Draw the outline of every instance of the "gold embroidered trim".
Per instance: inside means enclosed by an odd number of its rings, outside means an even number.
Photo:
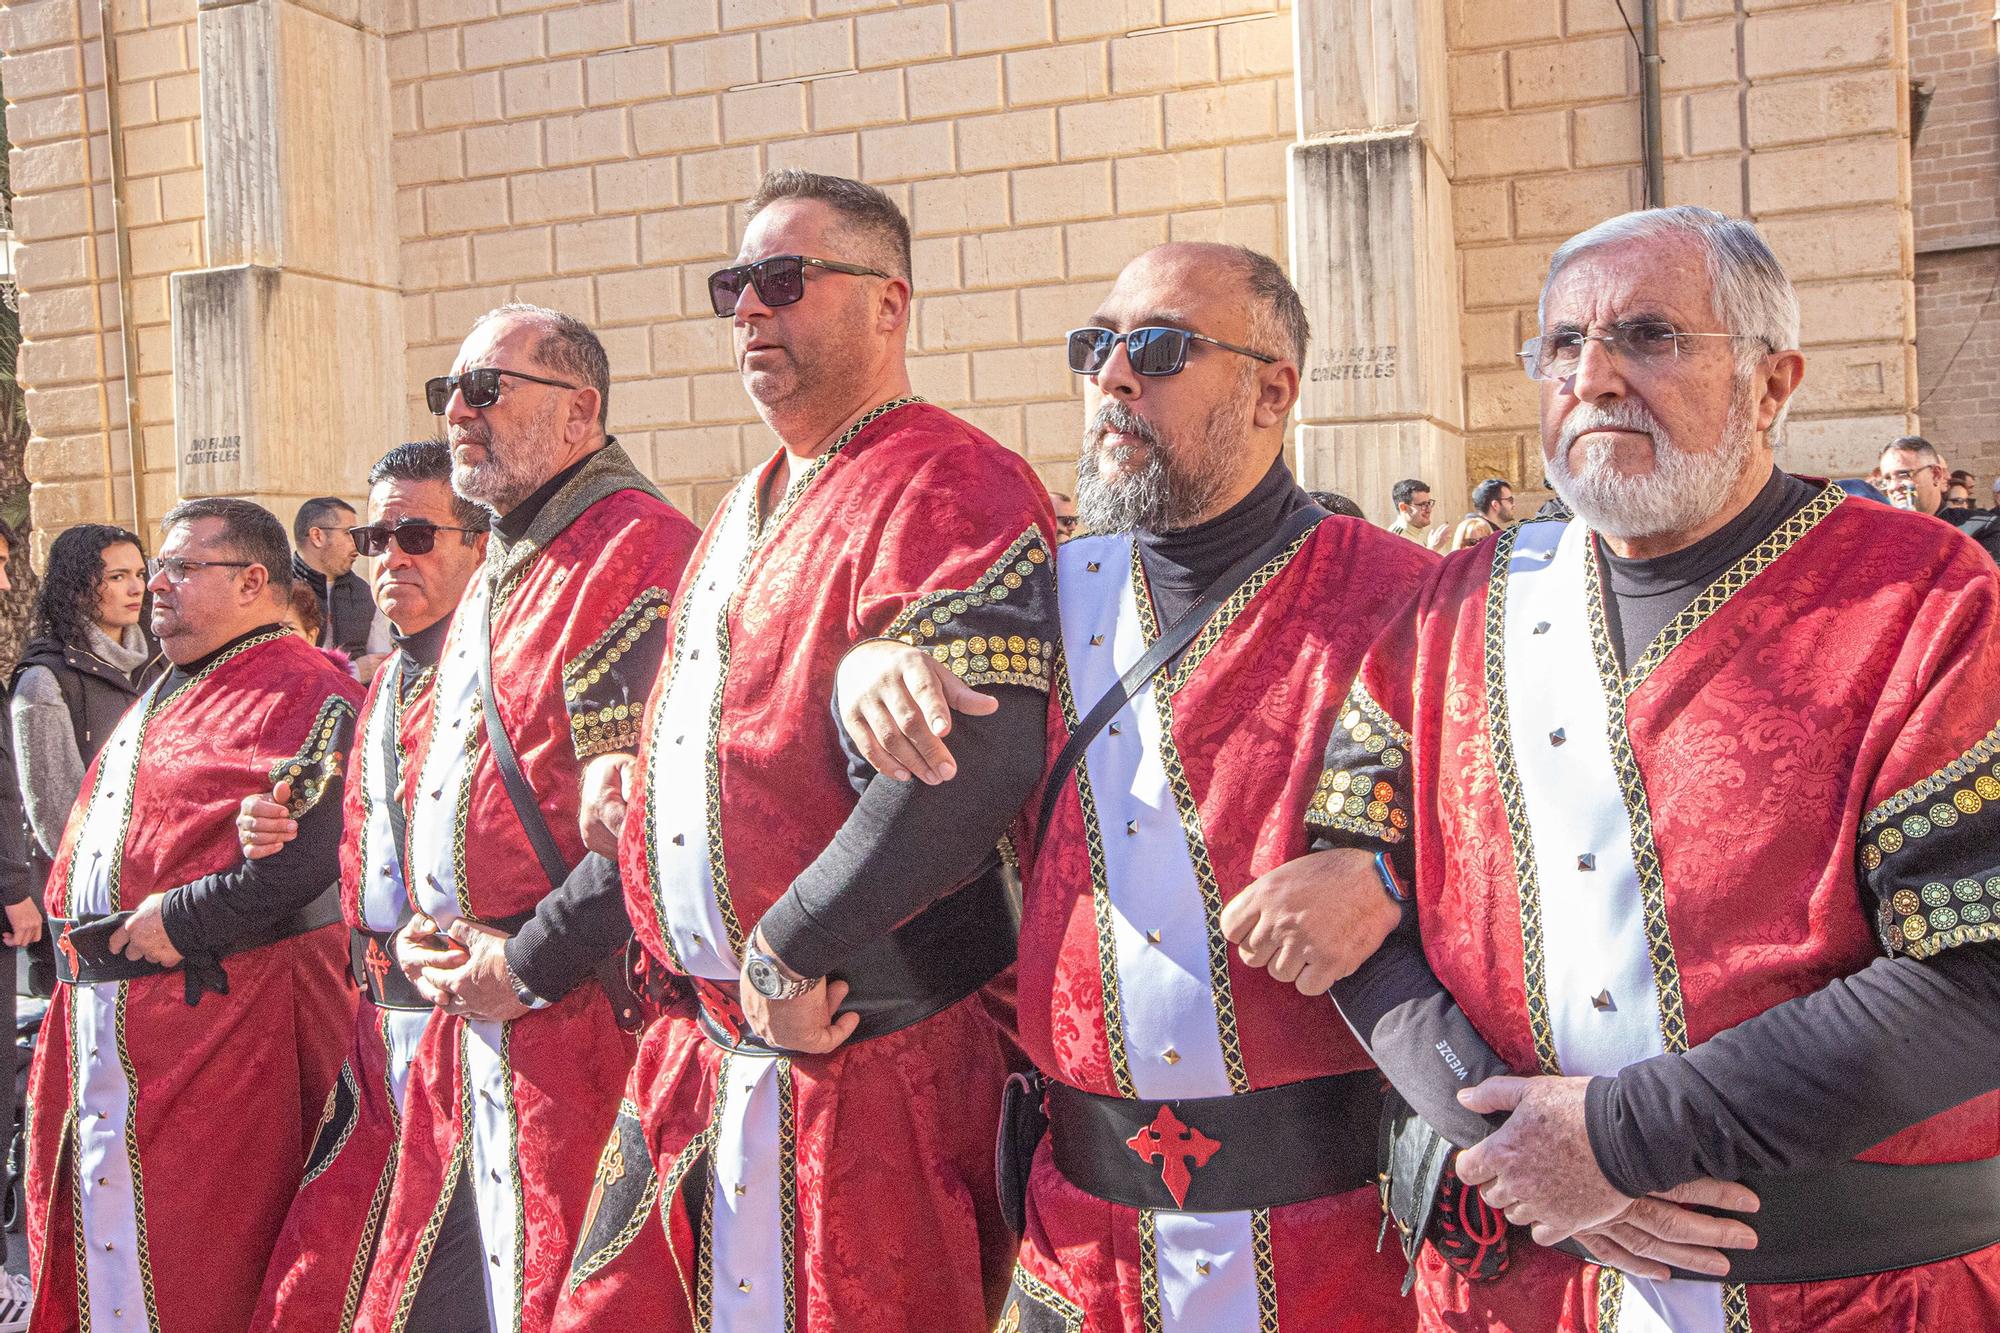
[[[298,1187],[303,1190],[330,1166],[351,1139],[360,1116],[360,1092],[350,1062],[343,1062],[335,1084],[329,1091],[321,1119],[315,1131],[313,1142],[315,1146],[332,1121],[337,1109],[340,1089],[344,1085],[349,1092],[351,1113],[327,1156],[305,1174]]]
[[[511,1043],[515,1025],[510,1021],[501,1024],[498,1051],[498,1073],[507,1116],[509,1179],[513,1196],[514,1252],[512,1333],[522,1333],[526,1290],[525,1270],[527,1245],[524,1190],[520,1166],[521,1162],[518,1105],[512,1082]]]
[[[1013,1283],[1020,1293],[1063,1320],[1064,1333],[1082,1333],[1084,1322],[1084,1310],[1017,1263],[1013,1275]],[[1021,1323],[1017,1304],[1004,1315],[995,1333],[1007,1333],[1010,1315],[1013,1330],[1019,1331]]]
[[[372,1266],[381,1225],[400,1161],[400,1132],[392,1134],[384,1166],[376,1184],[351,1266],[337,1333],[351,1333],[369,1272]],[[389,1060],[385,1057],[382,1086],[392,1127],[400,1131],[402,1117],[396,1101]],[[389,1019],[386,1013],[379,1013],[372,1034],[381,1041],[386,1056],[390,1049]],[[425,677],[419,677],[418,690],[425,682]],[[415,698],[413,693],[403,703]]]
[[[1961,814],[1974,814],[1987,802],[2000,800],[2000,763],[1987,773],[1979,771],[2000,756],[2000,722],[1957,759],[1929,777],[1904,789],[1868,812],[1861,822],[1860,832],[1866,835],[1922,803],[1957,786],[1961,789],[1951,794],[1950,801]]]
[[[1917,889],[1907,887],[1896,890],[1885,906],[1884,942],[1889,952],[1924,959],[1963,944],[2000,938],[2000,874],[1983,880],[1967,876],[1949,884],[1934,880]]]
[[[229,650],[166,695],[156,695],[154,702],[147,712],[149,718],[161,712],[206,680],[221,668],[250,650],[286,637],[291,631],[279,629],[257,635]]]
[[[446,1212],[458,1186],[464,1178],[470,1149],[470,1117],[472,1113],[471,1100],[466,1097],[459,1141],[445,1167],[444,1182],[439,1199],[416,1244],[391,1325],[391,1333],[404,1333],[427,1266],[436,1246]]]
[[[1088,759],[1079,759],[1073,770],[1083,821],[1090,867],[1093,910],[1107,1046],[1115,1085],[1121,1097],[1132,1098],[1137,1096],[1125,1047],[1120,982],[1116,965],[1114,912],[1110,900],[1100,821],[1088,774]],[[1073,734],[1079,723],[1065,659],[1058,658],[1056,677],[1058,695],[1064,717],[1066,734]]]
[[[1139,1249],[1139,1291],[1144,1333],[1161,1333],[1162,1319],[1154,1210],[1141,1207],[1138,1211]]]
[[[160,1333],[154,1276],[151,1268],[143,1177],[140,1156],[137,1116],[140,1088],[137,1073],[129,1054],[127,1024],[130,983],[120,981],[117,985],[114,1026],[117,1051],[128,1090],[128,1102],[124,1132],[132,1183],[134,1222],[138,1263],[148,1326],[152,1333]]]
[[[707,1186],[703,1193],[696,1242],[695,1333],[712,1333],[713,1295],[713,1260],[712,1245],[713,1209],[716,1180],[712,1162]],[[733,1054],[726,1052],[721,1055],[715,1082],[715,1096],[709,1132],[712,1141],[724,1119],[736,1058]],[[671,1251],[671,1231],[669,1227],[669,1247]]]
[[[1831,484],[1710,584],[1658,634],[1623,681],[1626,697],[1638,689],[1667,655],[1732,598],[1830,514],[1846,499],[1845,491]],[[1587,562],[1594,574],[1598,563],[1593,549]],[[1601,613],[1601,599],[1593,603]]]
[[[1159,751],[1187,845],[1204,911],[1211,992],[1214,1002],[1220,1048],[1232,1093],[1248,1093],[1251,1087],[1243,1061],[1228,964],[1228,943],[1220,924],[1223,903],[1206,844],[1200,815],[1173,735],[1174,717],[1170,692],[1155,688],[1152,692],[1160,730]],[[1134,591],[1144,642],[1150,647],[1160,636],[1150,593],[1134,540],[1131,544]],[[1229,613],[1227,606],[1216,618]],[[1274,569],[1276,560],[1264,568]]]
[[[1165,692],[1171,695],[1183,688],[1204,659],[1257,594],[1292,562],[1317,529],[1316,523],[1283,551],[1265,563],[1238,587],[1211,618],[1193,642],[1163,677]],[[1153,611],[1149,592],[1140,598],[1142,618],[1151,624]],[[1138,543],[1134,540],[1132,547],[1134,567],[1139,568]],[[1149,627],[1147,638],[1149,644],[1159,636]]]
[[[1487,729],[1514,862],[1522,934],[1525,1004],[1539,1069],[1543,1074],[1560,1074],[1547,995],[1546,960],[1538,872],[1528,826],[1520,778],[1515,761],[1508,704],[1505,647],[1506,605],[1510,589],[1508,571],[1521,526],[1504,530],[1495,541],[1488,587],[1483,644]]]
[[[1623,682],[1605,614],[1598,560],[1593,551],[1584,551],[1585,595],[1589,634],[1605,696],[1610,757],[1628,815],[1631,844],[1638,879],[1649,958],[1655,982],[1664,1052],[1682,1054],[1689,1048],[1680,978],[1667,913],[1664,881],[1653,834],[1649,800],[1632,745],[1627,714],[1630,687]]]
[[[1752,1333],[1746,1290],[1743,1284],[1724,1284],[1722,1288],[1722,1307],[1725,1323],[1725,1333]]]
[[[778,1096],[777,1118],[779,1139],[778,1152],[780,1175],[780,1230],[784,1295],[784,1333],[796,1333],[796,1306],[795,1237],[798,1215],[795,1107],[792,1062],[780,1057],[775,1072]]]
[[[1597,1316],[1596,1327],[1603,1333],[1617,1333],[1621,1316],[1624,1291],[1624,1276],[1617,1270],[1600,1266],[1598,1272],[1596,1308]]]
[[[273,765],[268,774],[270,786],[285,780],[293,785],[288,810],[291,818],[298,819],[317,805],[338,773],[344,754],[335,744],[342,721],[352,719],[356,713],[354,704],[341,695],[332,694],[323,702],[297,754]]]
[[[645,1145],[642,1128],[639,1139],[643,1160],[639,1165],[648,1172],[650,1179],[633,1208],[612,1238],[588,1255],[579,1253],[566,1279],[566,1291],[574,1293],[581,1284],[619,1256],[639,1234],[662,1194],[662,1185]],[[606,1189],[632,1168],[625,1160],[621,1122],[628,1119],[640,1124],[639,1108],[631,1100],[623,1099],[620,1104],[612,1130],[598,1161],[591,1205],[579,1229],[579,1246],[587,1240]]]
[[[1256,1208],[1250,1215],[1254,1277],[1257,1289],[1260,1333],[1280,1333],[1277,1303],[1275,1264],[1271,1235],[1270,1210]]]

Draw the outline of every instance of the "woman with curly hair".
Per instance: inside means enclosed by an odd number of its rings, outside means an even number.
[[[85,524],[61,532],[50,546],[47,570],[37,595],[32,635],[13,678],[10,707],[19,779],[35,844],[52,859],[80,790],[86,768],[153,673],[154,647],[141,625],[147,574],[138,536],[111,525]]]

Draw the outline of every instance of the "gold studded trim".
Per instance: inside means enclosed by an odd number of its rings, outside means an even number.
[[[931,592],[908,606],[883,635],[923,649],[968,684],[1017,684],[1048,692],[1056,643],[1031,636],[975,633],[953,637],[949,629],[954,619],[985,606],[998,606],[1036,577],[1053,578],[1053,565],[1039,531],[1030,525],[968,589]]]
[[[1093,913],[1098,951],[1099,974],[1107,1047],[1115,1086],[1120,1097],[1133,1098],[1137,1095],[1125,1046],[1120,982],[1116,962],[1114,913],[1110,899],[1101,825],[1088,774],[1088,760],[1081,757],[1072,770],[1083,820],[1091,877]],[[1059,657],[1056,676],[1059,701],[1063,711],[1066,734],[1074,734],[1079,722],[1065,659]]]
[[[1650,804],[1631,740],[1626,706],[1631,690],[1623,680],[1605,615],[1599,563],[1592,551],[1586,550],[1584,562],[1586,606],[1590,638],[1605,698],[1610,756],[1628,816],[1632,851],[1637,872],[1649,958],[1656,988],[1663,1048],[1666,1054],[1681,1054],[1689,1048],[1681,984],[1666,908],[1666,892],[1652,827]]]
[[[652,586],[640,593],[594,643],[563,666],[565,703],[569,706],[573,745],[578,759],[587,760],[603,753],[633,751],[638,743],[645,700],[617,699],[594,709],[586,707],[593,690],[648,634],[664,630],[671,602],[671,591]]]
[[[1352,744],[1368,756],[1367,763],[1327,768],[1320,776],[1304,820],[1308,826],[1363,835],[1393,845],[1406,839],[1411,821],[1406,777],[1401,785],[1377,776],[1375,769],[1400,771],[1408,765],[1411,747],[1410,735],[1374,700],[1358,680],[1351,687],[1336,726]]]
[[[339,772],[345,748],[336,745],[343,721],[352,721],[357,711],[353,703],[340,694],[332,694],[323,702],[299,751],[291,758],[274,764],[268,774],[270,786],[286,780],[292,784],[292,796],[287,808],[291,818],[298,819],[317,805]]]
[[[1139,1293],[1144,1333],[1162,1333],[1162,1316],[1154,1209],[1140,1208],[1138,1212],[1139,1254]]]
[[[2000,799],[2000,742],[2000,723],[1950,764],[1925,779],[1906,788],[1869,811],[1859,826],[1864,837],[1931,799],[1940,797],[1965,815],[1977,813],[1984,804]],[[1876,844],[1884,854],[1900,848],[1883,848]]]
[[[1639,688],[1670,652],[1846,500],[1846,492],[1830,484],[1709,585],[1661,631],[1624,678],[1624,693],[1628,696]],[[1587,563],[1595,570],[1597,563],[1594,555]]]
[[[1888,952],[1923,959],[1964,944],[2000,939],[2000,873],[1982,880],[1968,875],[1949,884],[1933,879],[1919,888],[1905,887],[1895,889],[1884,908],[1884,942]]]
[[[1207,847],[1201,819],[1175,740],[1171,692],[1157,688],[1152,691],[1160,731],[1159,750],[1186,842],[1204,910],[1210,980],[1220,1046],[1231,1091],[1240,1094],[1252,1090],[1243,1061],[1228,964],[1228,943],[1221,927],[1222,898]],[[1135,540],[1132,544],[1134,593],[1145,643],[1149,646],[1159,638],[1159,628]]]
[[[1502,531],[1495,542],[1487,595],[1484,641],[1486,725],[1514,863],[1522,935],[1525,1004],[1540,1073],[1560,1074],[1547,993],[1545,944],[1538,874],[1511,734],[1506,671],[1506,608],[1509,590],[1508,571],[1520,526]]]
[[[1277,1300],[1275,1262],[1271,1236],[1270,1209],[1255,1209],[1250,1214],[1253,1263],[1258,1302],[1259,1333],[1280,1333]]]

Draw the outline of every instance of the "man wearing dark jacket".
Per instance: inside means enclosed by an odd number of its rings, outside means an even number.
[[[359,554],[347,530],[360,522],[355,509],[337,497],[317,497],[302,504],[294,520],[293,577],[310,586],[324,610],[324,624],[318,646],[338,648],[353,660],[364,682],[383,655],[370,655],[368,646],[375,610],[366,581],[352,571]]]

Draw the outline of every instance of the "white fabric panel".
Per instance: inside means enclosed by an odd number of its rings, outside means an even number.
[[[513,1122],[511,1079],[502,1048],[505,1024],[471,1020],[464,1024],[461,1037],[465,1076],[462,1095],[470,1100],[473,1114],[470,1171],[485,1258],[484,1271],[490,1327],[500,1330],[516,1329],[520,1294],[516,1285],[517,1262],[520,1255],[522,1221],[517,1202],[520,1185],[516,1175],[518,1150]]]
[[[1253,1333],[1260,1326],[1251,1212],[1201,1214],[1160,1211],[1153,1213],[1162,1333]]]
[[[1162,760],[1159,715],[1150,683],[1112,721],[1087,745],[1082,765],[1095,800],[1101,827],[1126,1051],[1135,1093],[1148,1100],[1229,1094],[1210,974],[1207,919],[1190,853]],[[1075,540],[1058,549],[1058,582],[1065,659],[1078,712],[1084,715],[1146,651],[1131,576],[1131,536],[1109,535]]]
[[[1630,820],[1609,744],[1609,703],[1591,642],[1586,561],[1595,558],[1585,524],[1530,523],[1519,530],[1506,588],[1506,700],[1540,890],[1547,994],[1556,1052],[1564,1075],[1607,1075],[1664,1051]],[[1723,1333],[1720,1284],[1627,1278],[1618,1333]]]
[[[756,488],[753,478],[736,487],[693,585],[680,623],[684,636],[672,644],[672,681],[657,709],[647,761],[649,802],[655,822],[654,856],[665,919],[662,924],[685,972],[718,980],[735,980],[740,970],[717,899],[710,861],[707,788],[717,757],[708,742],[711,710],[723,685],[720,628],[751,544]]]
[[[780,1058],[726,1053],[718,1074],[719,1130],[711,1158],[710,1269],[714,1333],[766,1333],[786,1327],[781,1194]]]
[[[139,1257],[136,1197],[125,1136],[134,1099],[118,1045],[117,1014],[127,983],[71,986],[71,1032],[77,1076],[71,1091],[76,1130],[75,1187],[81,1191],[85,1270],[80,1300],[86,1322],[95,1329],[147,1329],[149,1321]],[[122,861],[131,793],[136,775],[145,716],[159,688],[157,684],[126,712],[106,745],[104,759],[73,850],[67,902],[71,917],[100,915],[118,909],[112,898],[111,870]]]
[[[363,921],[373,931],[392,932],[398,928],[408,900],[399,858],[395,854],[393,826],[389,816],[389,803],[395,799],[386,765],[382,761],[385,733],[394,726],[396,707],[395,673],[403,668],[401,651],[380,667],[386,679],[374,702],[363,731],[361,762],[366,778],[364,797],[366,804],[366,862],[361,868],[360,899]]]
[[[387,1061],[387,1075],[395,1106],[399,1114],[405,1110],[410,1073],[415,1054],[434,1011],[385,1009],[378,1011],[384,1021]]]
[[[470,758],[482,742],[484,725],[473,627],[485,623],[491,598],[490,567],[483,564],[469,585],[450,629],[434,682],[432,731],[424,756],[410,822],[410,844],[407,867],[413,903],[444,927],[459,917],[454,847],[459,796],[471,777]]]

